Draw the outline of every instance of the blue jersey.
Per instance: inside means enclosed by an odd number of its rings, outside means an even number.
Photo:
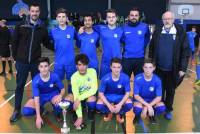
[[[67,26],[65,30],[63,30],[58,27],[55,28],[51,30],[51,35],[54,41],[55,55],[55,63],[60,64],[68,65],[72,65],[76,64],[74,62],[75,57],[74,48],[74,40],[76,32],[75,33],[75,28],[72,26]]]
[[[79,42],[78,47],[80,47],[80,53],[86,54],[89,58],[89,66],[91,67],[98,68],[98,61],[96,49],[99,45],[99,36],[97,32],[93,31],[93,32],[89,34],[85,32],[81,34],[78,34],[78,38]]]
[[[102,62],[105,63],[110,64],[110,60],[114,57],[122,58],[121,57],[122,53],[121,52],[121,39],[123,32],[122,28],[118,27],[114,29],[110,29],[107,25],[97,25],[93,27],[95,28],[94,29],[100,34],[100,38],[102,43],[102,51],[103,49],[102,56]]]
[[[50,72],[50,79],[46,82],[44,82],[41,78],[40,74],[37,74],[34,78],[32,84],[32,88],[33,96],[36,97],[41,95],[42,94],[46,94],[51,93],[55,91],[60,92],[62,88],[63,90],[64,86],[62,82],[56,74],[52,72]]]
[[[191,31],[189,32],[187,32],[188,39],[189,41],[190,47],[192,51],[195,51],[195,45],[194,38],[196,37],[196,33]]]
[[[130,92],[130,82],[129,77],[125,74],[121,72],[120,75],[120,77],[118,81],[114,81],[112,78],[112,73],[109,73],[102,78],[101,80],[100,89],[99,87],[99,92],[104,93],[106,95],[110,94],[115,95],[125,95],[126,92]]]
[[[140,22],[137,26],[129,26],[127,23],[123,28],[123,35],[122,40],[124,43],[124,48],[123,57],[128,58],[143,58],[145,54],[145,49],[147,45],[149,42],[150,38],[150,34],[148,25],[144,23]]]
[[[162,87],[160,78],[156,75],[154,73],[152,79],[150,81],[146,81],[144,77],[144,73],[140,73],[142,74],[138,74],[135,78],[134,83],[134,95],[138,95],[144,99],[146,101],[151,101],[155,98],[159,96],[162,96]]]

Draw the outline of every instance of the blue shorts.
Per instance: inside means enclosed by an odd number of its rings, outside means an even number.
[[[72,74],[76,72],[76,69],[75,65],[73,65],[71,66],[57,63],[54,65],[54,72],[58,75],[61,80],[64,80],[65,76],[66,73],[66,79],[69,80],[71,79],[71,76],[74,75]]]
[[[55,91],[53,92],[44,94],[40,94],[39,99],[40,97],[39,101],[40,99],[40,106],[42,107],[47,103],[52,101],[50,100],[52,100],[54,96],[59,95],[59,91]],[[33,96],[33,98],[34,98],[34,97]]]
[[[124,95],[120,95],[110,94],[104,94],[104,95],[110,104],[111,103],[117,104],[123,99]]]

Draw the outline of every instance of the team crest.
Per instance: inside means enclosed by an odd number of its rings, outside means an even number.
[[[140,29],[137,33],[139,34],[137,35],[141,35],[142,33],[142,31]]]
[[[68,34],[67,33],[67,38],[70,39],[70,35]]]
[[[88,76],[87,81],[91,81],[91,77],[90,79]]]
[[[122,85],[120,84],[116,86],[119,88],[122,88]]]
[[[91,39],[90,42],[93,43],[94,43],[94,39]]]
[[[154,91],[154,87],[150,87],[149,89],[152,93]]]
[[[114,34],[114,38],[117,38],[119,36],[116,34]]]
[[[53,88],[53,84],[49,84],[51,85],[48,87]]]

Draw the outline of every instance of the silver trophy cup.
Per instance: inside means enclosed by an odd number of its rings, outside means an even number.
[[[66,109],[69,107],[70,103],[68,102],[60,102],[59,105],[62,109],[63,117],[64,120],[63,123],[64,121],[63,126],[61,129],[61,133],[68,134],[70,132],[70,128],[67,126],[66,119],[66,113],[67,113]]]

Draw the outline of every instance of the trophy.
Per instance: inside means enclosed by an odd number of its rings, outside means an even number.
[[[62,101],[59,103],[59,107],[60,106],[62,110],[63,116],[64,122],[63,120],[64,124],[63,122],[63,127],[61,129],[61,133],[68,134],[70,132],[70,128],[67,126],[66,119],[66,115],[67,111],[66,111],[70,104],[69,102]]]

